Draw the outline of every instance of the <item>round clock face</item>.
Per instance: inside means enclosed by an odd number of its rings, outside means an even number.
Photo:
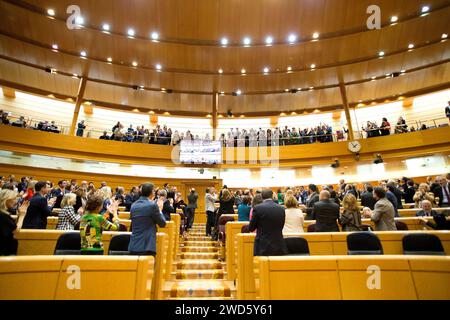
[[[361,145],[359,141],[351,141],[348,143],[348,147],[349,151],[356,153],[360,151],[361,149]]]

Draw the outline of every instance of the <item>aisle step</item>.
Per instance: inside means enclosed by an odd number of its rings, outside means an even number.
[[[187,281],[181,280],[174,282],[170,285],[170,289],[166,287],[164,292],[169,293],[169,297],[174,298],[179,298],[210,297],[232,297],[231,293],[232,289],[229,284],[225,281],[221,280],[198,280],[194,281],[186,280]]]
[[[218,247],[216,246],[187,246],[183,247],[180,247],[181,252],[214,252],[214,253],[218,252]]]
[[[186,235],[185,237],[186,241],[212,241],[210,236],[206,236],[190,235]]]
[[[194,259],[183,259],[185,260],[181,260],[176,263],[178,269],[202,270],[213,269],[222,269],[222,263],[215,259],[202,259],[198,260]]]
[[[180,270],[176,272],[175,277],[177,279],[224,279],[225,277],[225,272],[222,270],[216,269],[218,270]]]
[[[180,254],[180,258],[183,259],[218,259],[219,257],[219,253],[209,252],[184,252]]]
[[[185,240],[183,244],[182,248],[189,247],[218,247],[218,245],[217,241],[209,240],[207,241],[203,240]]]

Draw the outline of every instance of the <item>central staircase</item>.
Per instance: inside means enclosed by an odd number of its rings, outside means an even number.
[[[174,271],[172,277],[172,281],[166,281],[164,288],[164,297],[167,299],[234,299],[236,291],[233,282],[226,280],[226,273],[224,269],[224,263],[220,261],[220,256],[218,242],[212,240],[210,236],[206,236],[205,228],[205,224],[194,224],[192,229],[184,234],[180,242],[180,247],[177,259],[174,263]]]

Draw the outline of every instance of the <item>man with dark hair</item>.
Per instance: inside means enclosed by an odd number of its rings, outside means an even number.
[[[198,198],[198,194],[193,187],[187,197],[188,201],[188,204],[186,208],[187,218],[187,223],[186,230],[192,228],[195,216],[195,211],[198,206],[197,203]]]
[[[164,216],[166,221],[170,221],[171,219],[171,213],[175,213],[176,211],[174,207],[173,206],[173,199],[168,199],[167,197],[167,193],[166,189],[162,189],[158,191],[158,199],[162,199],[160,200],[163,201],[163,207],[162,212]]]
[[[314,184],[309,184],[308,188],[308,192],[309,196],[307,200],[306,207],[306,220],[312,220],[312,213],[314,204],[319,201],[319,195],[317,192],[317,186]]]
[[[331,201],[330,198],[331,196],[329,191],[325,190],[320,192],[319,201],[314,204],[312,212],[312,220],[316,220],[315,232],[339,232],[339,228],[337,222],[338,217],[339,219],[340,207],[335,201]]]
[[[386,199],[390,201],[392,204],[394,208],[395,217],[398,217],[398,203],[397,198],[391,190],[392,188],[392,184],[391,187],[388,187],[388,182],[385,187],[385,195]]]
[[[151,183],[145,183],[140,186],[141,192],[141,196],[131,207],[130,214],[130,218],[132,222],[132,232],[128,249],[131,254],[138,255],[156,255],[156,226],[165,227],[166,223],[164,216],[161,211],[163,207],[163,200],[159,199],[157,203],[153,201],[153,193],[154,185]]]
[[[48,192],[48,186],[46,181],[40,181],[35,184],[35,194],[31,199],[27,211],[27,213],[24,219],[22,229],[46,229],[47,223],[47,217],[51,215],[52,207],[55,201],[55,197],[47,201],[46,197]]]
[[[376,202],[373,196],[373,187],[369,184],[365,184],[364,187],[365,191],[361,194],[361,206],[371,208],[369,209],[374,210],[375,202]]]
[[[387,186],[388,190],[393,193],[397,200],[397,209],[403,209],[402,200],[403,195],[404,195],[402,191],[397,188],[395,183],[393,180],[389,180],[389,181],[386,186]]]
[[[288,253],[282,232],[285,222],[285,208],[273,202],[273,191],[269,189],[264,189],[262,192],[263,203],[256,205],[253,209],[252,218],[249,225],[249,231],[251,232],[257,229],[254,245],[254,256],[267,256],[284,255]]]
[[[373,192],[373,196],[376,201],[375,207],[370,216],[371,220],[375,222],[375,231],[395,231],[397,230],[394,219],[395,215],[394,207],[390,201],[386,198],[386,194],[385,190],[381,187],[375,187]]]
[[[416,191],[414,187],[414,181],[412,180],[408,180],[404,189],[404,195],[405,203],[408,204],[414,203],[414,202],[413,198],[416,192]]]
[[[439,207],[450,207],[450,184],[447,178],[442,176],[437,176],[436,179],[437,186],[434,188],[432,192],[433,192],[435,197],[439,198]]]

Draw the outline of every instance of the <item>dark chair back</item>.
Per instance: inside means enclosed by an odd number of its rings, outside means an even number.
[[[227,222],[235,221],[234,220],[234,218],[229,216],[220,216],[218,223],[218,239],[223,243],[225,243],[226,237],[225,230],[225,226]]]
[[[403,253],[406,255],[445,255],[444,249],[440,240],[436,235],[424,233],[413,233],[404,236],[402,240],[403,246]]]
[[[66,232],[62,234],[61,234],[58,239],[55,247],[54,254],[55,255],[80,255],[81,253],[81,240],[80,233],[78,232]]]
[[[242,225],[241,232],[242,233],[250,233],[249,229],[249,225],[244,225],[243,227]]]
[[[408,230],[408,226],[403,222],[399,221],[395,221],[396,229],[399,230]]]
[[[308,224],[307,231],[308,232],[315,232],[315,225],[317,224],[310,224],[309,226]]]
[[[380,241],[378,237],[374,233],[370,232],[356,232],[350,233],[347,237],[348,255],[379,255],[383,254],[383,249]]]
[[[298,255],[302,256],[306,255],[310,255],[309,248],[307,240],[301,237],[290,237],[284,239],[288,250],[288,255],[293,255],[298,256]]]
[[[130,234],[117,234],[112,237],[110,243],[108,253],[108,255],[129,255],[128,247],[130,240]]]

